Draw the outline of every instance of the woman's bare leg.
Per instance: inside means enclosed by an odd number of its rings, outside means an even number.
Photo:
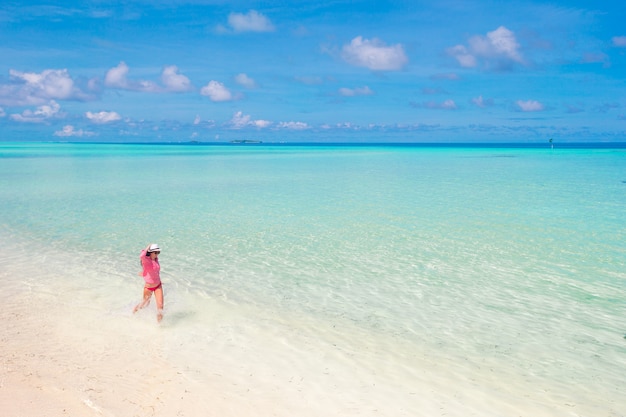
[[[154,293],[157,305],[157,319],[159,323],[162,319],[163,315],[164,295],[162,286],[161,286],[155,290]]]
[[[138,304],[137,304],[133,310],[133,313],[137,312],[140,309],[142,309],[147,306],[150,302],[151,295],[151,291],[145,288],[144,287],[143,294],[143,301]]]

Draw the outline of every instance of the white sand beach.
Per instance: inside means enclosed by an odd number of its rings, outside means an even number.
[[[394,340],[385,342],[370,340],[356,329],[345,328],[345,333],[300,318],[271,316],[239,306],[235,309],[219,300],[210,300],[211,312],[200,321],[192,319],[194,314],[201,314],[203,306],[186,303],[182,308],[174,290],[166,300],[166,317],[157,325],[153,303],[135,315],[131,313],[133,304],[140,295],[141,283],[111,278],[110,288],[97,292],[81,276],[85,275],[84,265],[49,261],[63,256],[59,253],[47,252],[43,256],[30,259],[4,259],[1,277],[6,296],[0,315],[0,355],[3,359],[0,375],[0,408],[3,416],[17,417],[98,416],[184,416],[188,417],[293,416],[427,416],[443,414],[465,416],[469,411],[481,406],[474,396],[481,390],[462,381],[451,381],[445,362],[438,364]],[[486,402],[496,400],[494,415],[501,415],[507,398],[489,397],[492,393],[484,393]],[[33,280],[35,272],[47,266],[44,282]]]
[[[0,313],[0,318],[4,324],[0,337],[0,356],[4,358],[0,380],[0,407],[4,416],[19,417],[96,416],[237,416],[288,415],[313,416],[324,410],[327,415],[376,415],[377,399],[362,397],[371,387],[345,385],[345,378],[360,374],[358,369],[334,380],[331,369],[338,359],[331,357],[320,371],[330,383],[312,390],[299,369],[289,367],[277,360],[277,351],[264,364],[260,353],[245,354],[246,350],[255,350],[244,346],[234,347],[230,354],[226,345],[207,350],[216,356],[207,362],[215,366],[208,380],[202,375],[195,381],[193,376],[204,371],[206,364],[198,364],[198,369],[181,369],[169,364],[161,348],[168,329],[159,327],[148,312],[143,317],[123,319],[129,324],[128,333],[112,331],[110,323],[100,321],[89,324],[76,316],[82,313],[56,304],[53,299],[35,301],[25,297],[21,299],[13,298]],[[324,353],[302,352],[306,367],[323,357]],[[150,328],[147,332],[137,331],[137,324]],[[247,357],[250,363],[234,363]],[[410,415],[408,411],[399,409],[401,415]],[[354,380],[354,384],[364,384],[363,380]],[[401,403],[391,408],[402,407]]]
[[[292,416],[457,416],[580,415],[563,413],[563,408],[537,401],[536,393],[527,393],[525,402],[515,395],[515,387],[480,386],[480,382],[460,378],[455,380],[446,363],[435,364],[422,357],[411,367],[398,361],[397,351],[388,356],[363,339],[358,352],[349,340],[335,339],[338,344],[331,349],[302,335],[283,336],[263,324],[263,318],[256,318],[258,327],[251,333],[248,327],[255,319],[228,318],[224,321],[235,325],[227,331],[216,329],[223,340],[219,343],[209,335],[202,355],[211,355],[202,362],[183,356],[190,353],[181,338],[180,357],[172,362],[172,352],[165,351],[174,332],[165,319],[161,325],[157,324],[152,311],[118,317],[94,314],[94,310],[78,311],[66,304],[59,305],[52,296],[38,295],[36,299],[23,295],[11,297],[0,312],[0,319],[4,324],[0,333],[0,355],[3,359],[0,375],[0,407],[3,416],[17,417],[104,416],[183,416],[187,417]],[[246,333],[261,337],[254,346]],[[468,369],[457,369],[460,376]]]
[[[217,400],[208,408],[207,397],[192,381],[187,380],[158,356],[158,346],[145,345],[145,340],[129,335],[127,340],[115,340],[102,331],[107,326],[96,323],[90,328],[71,328],[76,322],[71,317],[82,313],[56,304],[53,299],[45,300],[25,298],[8,300],[0,314],[0,319],[4,323],[0,335],[0,356],[3,360],[0,376],[0,408],[4,416],[20,417],[39,416],[113,416],[156,415],[168,416],[179,415],[192,416],[207,415],[207,411],[214,411],[216,415],[225,415]]]
[[[231,318],[225,319],[221,336],[208,335],[202,363],[185,357],[190,348],[181,338],[180,355],[176,352],[176,332],[185,330],[185,325],[173,325],[166,320],[159,326],[154,316],[153,305],[133,317],[130,304],[119,311],[100,311],[101,301],[91,303],[79,298],[85,289],[75,288],[77,296],[61,299],[53,286],[46,289],[25,284],[21,289],[12,288],[0,313],[0,319],[4,324],[0,331],[0,355],[3,359],[0,375],[0,408],[3,416],[19,417],[94,416],[220,416],[289,415],[314,416],[324,409],[327,415],[344,415],[364,405],[355,403],[363,392],[362,387],[341,386],[359,370],[334,380],[329,369],[338,364],[337,358],[328,357],[322,352],[302,352],[302,364],[289,367],[293,356],[281,357],[281,344],[291,356],[293,346],[285,346],[285,339],[277,335],[275,340],[256,340],[256,347],[244,336],[234,334],[232,326],[249,326]],[[310,370],[311,364],[336,385],[311,387],[302,372]],[[241,327],[241,335],[249,331]],[[261,327],[253,332],[265,332]]]

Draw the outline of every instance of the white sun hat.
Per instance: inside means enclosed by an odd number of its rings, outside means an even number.
[[[151,244],[148,250],[148,253],[153,252],[160,251],[160,248],[158,244],[154,243],[152,244]]]

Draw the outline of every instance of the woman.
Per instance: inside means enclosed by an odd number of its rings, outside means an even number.
[[[143,276],[145,283],[143,293],[143,301],[136,305],[132,313],[134,313],[148,305],[152,294],[154,293],[157,305],[157,321],[161,322],[163,315],[163,291],[160,276],[160,265],[158,259],[160,252],[159,244],[150,244],[140,253],[140,261],[143,269],[140,275]]]

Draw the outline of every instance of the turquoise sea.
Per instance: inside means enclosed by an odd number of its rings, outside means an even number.
[[[248,410],[249,415],[294,415],[473,416],[626,416],[626,148],[622,146],[549,146],[249,145],[11,143],[0,143],[0,289],[5,303],[21,303],[82,312],[65,317],[51,336],[52,343],[62,335],[87,339],[141,341],[142,346],[178,372],[212,392],[223,392],[224,400],[254,403],[269,398],[279,405],[269,414]],[[150,241],[160,244],[166,315],[161,325],[156,324],[154,306],[133,316],[130,311],[141,295],[138,254]],[[114,385],[124,378],[96,362],[95,367]],[[75,389],[90,396],[80,382]],[[97,407],[108,410],[103,399]]]

